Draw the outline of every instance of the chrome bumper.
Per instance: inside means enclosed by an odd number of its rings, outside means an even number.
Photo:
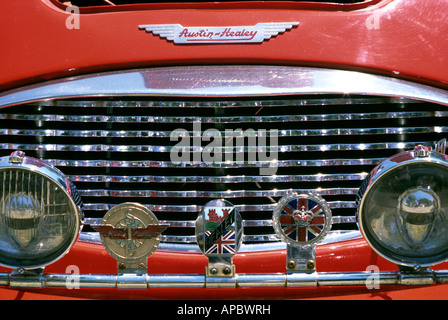
[[[367,272],[349,272],[345,273],[333,272],[250,274],[237,274],[233,277],[208,277],[202,274],[94,274],[75,275],[71,274],[55,274],[26,271],[22,272],[16,271],[9,273],[0,273],[0,285],[12,288],[107,288],[139,289],[166,288],[240,288],[263,287],[309,287],[332,286],[365,286],[371,289],[383,286],[403,285],[414,286],[440,284],[448,284],[448,270],[436,270],[414,273],[409,273],[401,271],[381,272],[377,273]]]

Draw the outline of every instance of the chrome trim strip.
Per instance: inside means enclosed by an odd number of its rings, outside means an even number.
[[[60,79],[10,90],[0,94],[0,107],[51,99],[86,97],[119,96],[207,96],[211,97],[262,96],[304,94],[334,94],[375,95],[408,98],[448,105],[448,96],[445,90],[394,78],[351,71],[316,68],[277,66],[234,65],[236,66],[202,66],[151,68],[101,73]]]
[[[236,161],[226,162],[202,162],[198,164],[182,163],[176,164],[169,161],[141,160],[120,160],[116,161],[112,160],[79,160],[57,159],[45,159],[45,161],[55,166],[62,167],[99,167],[138,168],[149,168],[153,167],[160,168],[178,168],[182,167],[207,168],[215,168],[258,167],[269,166],[271,163],[267,161],[261,161],[251,162],[245,161],[240,163]],[[382,162],[386,158],[374,158],[352,159],[331,159],[309,160],[278,160],[276,164],[279,167],[297,167],[346,166],[376,165]]]
[[[247,176],[243,175],[233,176],[156,176],[149,175],[139,176],[121,176],[99,175],[66,175],[70,180],[76,182],[98,182],[105,183],[109,182],[120,183],[134,182],[143,183],[256,183],[280,182],[329,181],[339,181],[362,180],[369,174],[366,172],[362,172],[360,173],[323,174],[297,175],[283,175],[261,176]]]
[[[433,144],[433,142],[425,141],[417,142],[392,142],[348,144],[332,144],[310,145],[286,145],[272,146],[214,147],[214,152],[219,153],[252,152],[293,152],[316,151],[345,151],[368,150],[391,149],[410,149],[420,144],[424,145]],[[181,150],[184,152],[201,152],[203,148],[198,146],[184,147],[163,146],[151,145],[119,145],[97,144],[85,144],[81,145],[75,144],[31,144],[9,143],[0,143],[0,149],[27,150],[52,151],[99,152],[151,152],[170,153],[174,147],[176,151]]]
[[[172,135],[172,131],[153,131],[147,130],[133,131],[89,130],[65,130],[43,129],[16,129],[0,128],[0,135],[14,135],[38,137],[81,137],[94,138],[98,137],[121,138],[168,138]],[[430,127],[398,127],[376,128],[347,128],[325,129],[307,129],[303,130],[289,129],[278,130],[275,136],[280,137],[330,136],[341,135],[375,135],[396,134],[431,133],[444,133],[448,132],[448,127],[442,126],[434,126]],[[190,136],[194,136],[194,131],[184,131],[180,136],[184,134]],[[210,132],[211,137],[220,135],[222,134],[214,131]],[[267,130],[265,133],[268,136],[272,136],[271,132]],[[250,137],[252,133],[248,131],[245,136]],[[257,134],[254,130],[253,137]]]
[[[294,189],[274,190],[239,190],[217,191],[199,191],[195,190],[183,191],[157,190],[117,190],[95,189],[87,189],[89,190],[78,189],[79,194],[83,197],[167,197],[200,198],[228,198],[251,197],[269,197],[284,196],[290,194],[291,192],[302,193],[314,193],[320,195],[356,195],[359,188],[328,188],[306,189]]]
[[[196,122],[212,124],[236,123],[259,123],[282,122],[293,122],[314,121],[318,122],[325,121],[336,121],[394,119],[416,118],[437,117],[448,117],[448,111],[410,111],[408,112],[386,112],[364,113],[331,114],[289,115],[253,116],[210,117],[202,117],[192,116],[194,117],[166,116],[124,116],[102,115],[68,115],[46,114],[11,114],[5,113],[0,114],[0,120],[40,121],[45,122],[71,122],[94,123],[191,123]]]
[[[209,101],[176,101],[140,100],[116,100],[112,101],[96,100],[44,100],[30,105],[40,106],[63,107],[81,107],[100,108],[104,107],[111,108],[165,108],[220,108],[265,107],[298,106],[317,106],[340,105],[380,104],[398,104],[421,103],[412,99],[406,99],[398,97],[347,97],[327,98],[313,97],[304,99],[296,98],[292,99],[270,100],[231,100]]]
[[[197,205],[166,205],[148,204],[144,204],[147,208],[153,211],[168,212],[200,212],[203,206]],[[252,205],[234,205],[240,212],[253,211],[273,211],[277,204],[256,204]],[[114,207],[117,204],[97,203],[84,203],[84,210],[99,211],[107,211]],[[327,203],[331,209],[348,208],[356,208],[356,201],[328,201]]]

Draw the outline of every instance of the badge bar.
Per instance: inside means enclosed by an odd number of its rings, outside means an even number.
[[[260,43],[272,37],[289,30],[299,25],[299,22],[280,22],[276,23],[259,23],[253,26],[235,26],[213,27],[184,27],[179,24],[142,25],[139,25],[139,29],[143,29],[177,44],[214,43]]]

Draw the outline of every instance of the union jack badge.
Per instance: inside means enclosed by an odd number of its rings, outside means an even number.
[[[279,201],[278,205],[274,211],[274,228],[278,236],[285,242],[290,244],[305,245],[310,245],[318,243],[325,238],[331,227],[331,219],[332,221],[331,211],[323,198],[316,195],[308,194],[292,194],[283,198]]]
[[[242,236],[242,222],[241,217],[238,211],[230,202],[223,200],[213,200],[205,205],[201,211],[196,223],[196,235],[199,247],[206,256],[232,256],[236,254],[241,244]]]

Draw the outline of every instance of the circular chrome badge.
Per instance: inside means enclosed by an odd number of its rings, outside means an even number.
[[[100,234],[102,243],[109,254],[120,262],[135,263],[143,260],[149,257],[157,248],[160,242],[161,237],[160,235],[167,226],[160,225],[155,215],[149,209],[138,203],[123,203],[113,208],[106,213],[102,221],[101,225],[97,228]]]
[[[205,205],[198,216],[196,223],[196,234],[197,242],[201,250],[207,257],[220,256],[232,256],[236,254],[241,244],[243,230],[241,217],[237,209],[229,202],[225,200],[212,200]]]
[[[294,193],[281,199],[274,211],[273,216],[274,230],[281,240],[289,244],[308,245],[313,245],[323,240],[331,228],[331,223],[332,217],[331,212],[325,200],[319,196],[311,194],[301,194],[299,195]]]

